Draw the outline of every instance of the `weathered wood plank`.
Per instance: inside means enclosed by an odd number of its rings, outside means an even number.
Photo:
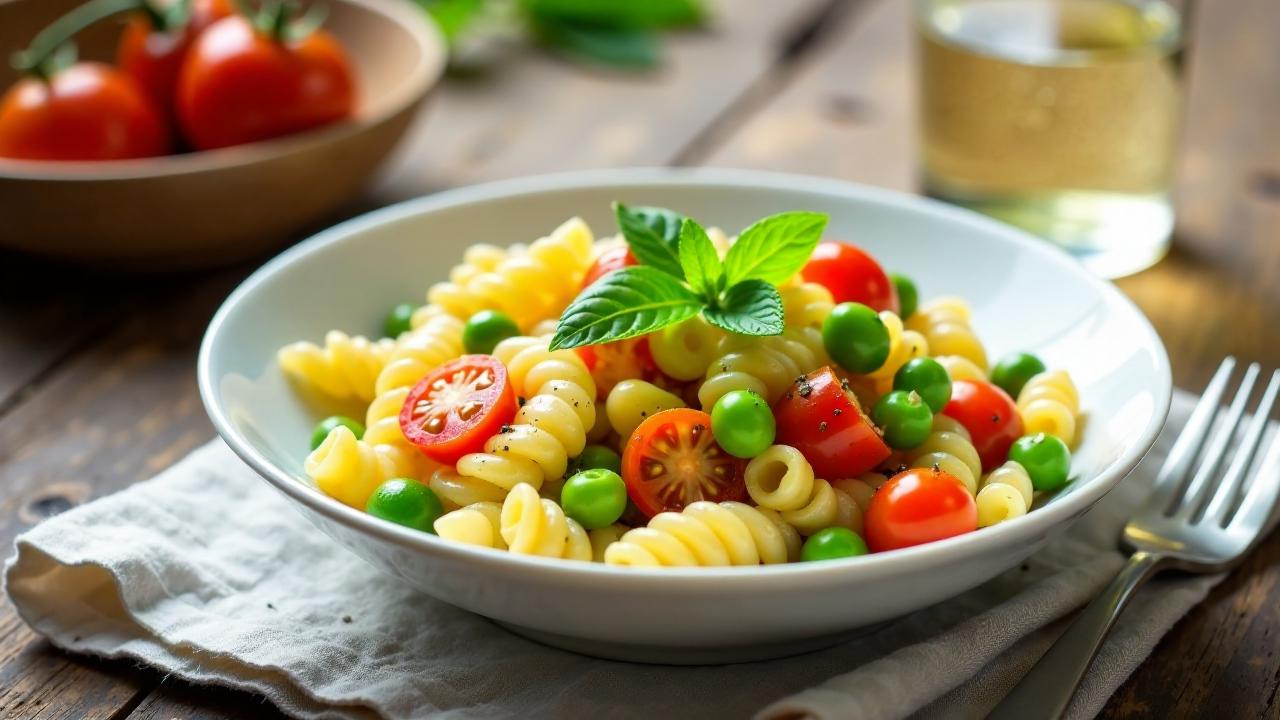
[[[250,716],[256,720],[274,720],[287,717],[264,699],[252,694],[225,689],[190,685],[181,681],[169,680],[160,685],[144,699],[132,713],[128,715],[129,720],[240,720]]]

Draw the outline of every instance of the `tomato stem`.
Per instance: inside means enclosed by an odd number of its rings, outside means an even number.
[[[248,4],[248,0],[235,0],[238,10],[246,16],[257,30],[279,43],[295,42],[303,39],[318,29],[323,23],[327,15],[327,6],[318,2],[311,4],[303,15],[295,20],[300,5],[293,0],[266,0],[259,9],[255,10]]]
[[[60,52],[76,34],[100,20],[122,12],[144,9],[145,0],[92,0],[60,17],[37,34],[27,49],[15,53],[11,59],[11,65],[18,71],[31,74],[46,80],[52,75],[63,68],[59,61],[65,61],[66,51]]]

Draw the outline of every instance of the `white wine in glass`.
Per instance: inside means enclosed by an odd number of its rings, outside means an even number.
[[[1180,51],[1182,44],[1182,14],[1179,7],[1163,0],[919,0],[918,27],[921,68],[921,123],[925,188],[930,194],[1002,219],[1061,245],[1098,273],[1113,278],[1154,264],[1167,250],[1174,217],[1169,195],[1181,106]]]

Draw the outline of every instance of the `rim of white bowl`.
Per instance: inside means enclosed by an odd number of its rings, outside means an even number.
[[[354,116],[332,125],[286,136],[218,149],[125,160],[80,162],[76,161],[48,162],[0,158],[0,179],[72,183],[111,180],[131,180],[186,175],[243,166],[299,153],[359,134],[396,116],[421,102],[438,83],[447,65],[447,42],[438,26],[423,12],[410,4],[391,0],[337,0],[382,15],[409,35],[421,51],[418,62],[401,74],[403,80],[374,104],[358,107]]]
[[[1029,234],[976,213],[925,197],[833,179],[787,173],[719,168],[668,168],[656,167],[565,172],[492,182],[449,190],[391,205],[337,224],[280,254],[245,279],[225,300],[212,319],[201,344],[197,372],[201,398],[217,432],[239,457],[284,494],[313,510],[348,527],[428,556],[449,555],[514,574],[534,574],[546,581],[587,582],[602,580],[648,587],[658,579],[681,584],[682,590],[718,593],[762,577],[805,581],[809,587],[847,583],[855,575],[867,581],[943,565],[1033,539],[1088,509],[1134,469],[1154,443],[1167,418],[1173,389],[1166,348],[1144,314],[1113,285],[1092,275],[1069,254]],[[1076,487],[1060,499],[1023,516],[977,531],[909,548],[832,561],[740,567],[641,568],[612,566],[516,554],[452,542],[371,516],[327,496],[274,465],[234,428],[220,403],[211,367],[213,350],[226,319],[244,299],[296,260],[333,243],[356,242],[363,230],[396,220],[454,206],[588,187],[679,185],[786,190],[855,199],[939,215],[948,221],[1000,235],[1051,262],[1093,287],[1106,301],[1126,307],[1136,316],[1148,345],[1156,349],[1155,408],[1137,441],[1093,478],[1075,480]]]

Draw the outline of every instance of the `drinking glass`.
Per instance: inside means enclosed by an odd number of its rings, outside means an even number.
[[[921,128],[924,186],[929,194],[979,211],[1021,227],[1064,247],[1100,276],[1116,277],[1140,270],[1158,261],[1168,248],[1174,221],[1170,192],[1182,99],[1181,58],[1184,3],[1168,0],[917,0],[916,24],[920,57]]]

